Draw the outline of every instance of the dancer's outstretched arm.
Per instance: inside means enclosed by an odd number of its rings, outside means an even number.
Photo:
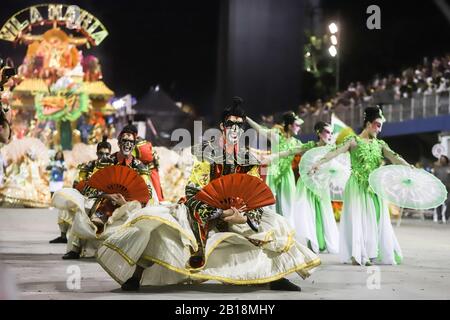
[[[356,147],[356,142],[354,138],[351,139],[339,146],[335,149],[329,152],[315,164],[312,167],[309,173],[313,174],[317,171],[320,166],[338,156],[350,150],[351,148]]]
[[[301,155],[310,149],[304,144],[304,145],[296,147],[294,147],[288,150],[276,153],[273,153],[266,156],[264,158],[260,163],[264,165],[269,164],[274,161],[280,158],[282,158],[288,156],[299,154]]]
[[[258,134],[264,135],[266,137],[271,141],[275,141],[273,140],[276,139],[276,135],[273,130],[268,129],[260,125],[253,120],[249,117],[246,117],[246,120],[250,126],[258,132]]]
[[[391,149],[386,142],[383,141],[383,155],[393,164],[399,165],[412,166],[398,154]]]

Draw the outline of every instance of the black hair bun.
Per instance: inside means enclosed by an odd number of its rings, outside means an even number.
[[[379,116],[380,114],[380,108],[379,110],[378,106],[374,106],[376,107],[367,107],[364,111],[365,115],[368,116]]]
[[[318,122],[314,125],[314,131],[318,134],[319,134],[323,131],[325,127],[328,127],[332,125],[328,123],[323,121],[320,121]]]
[[[373,106],[365,108],[364,113],[364,125],[368,122],[372,122],[376,119],[381,118],[383,118],[382,111],[382,106],[380,105],[375,105],[377,106]]]
[[[108,136],[107,135],[103,135],[102,140],[102,142],[107,142]]]
[[[124,127],[119,135],[119,136],[125,133],[130,133],[134,135],[136,135],[138,134],[138,130],[137,127],[132,124],[132,120],[129,120],[127,125]]]
[[[297,118],[295,112],[291,111],[290,111],[283,113],[282,117],[284,125],[288,125],[293,123],[295,122]]]
[[[223,111],[222,116],[222,122],[224,123],[227,119],[228,117],[233,116],[242,117],[245,121],[246,116],[245,112],[241,106],[242,105],[244,101],[241,97],[236,96],[232,98],[232,104]]]

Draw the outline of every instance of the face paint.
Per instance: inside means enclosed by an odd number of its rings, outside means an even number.
[[[224,131],[227,141],[232,144],[237,144],[243,132],[243,129],[244,123],[242,118],[236,117],[237,118],[232,120],[230,119],[224,122]]]
[[[135,140],[130,139],[126,138],[121,138],[119,145],[121,151],[124,155],[128,156],[132,151],[135,145]]]
[[[383,123],[381,120],[382,119],[377,119],[370,123],[369,130],[369,132],[370,136],[376,138],[379,133],[381,132]]]
[[[333,141],[332,140],[333,135],[330,127],[325,127],[319,135],[320,139],[327,144],[329,144]]]
[[[299,133],[301,124],[299,122],[295,121],[292,125],[291,128],[291,132],[292,130],[293,135],[297,135]]]
[[[239,121],[235,121],[227,120],[225,123],[225,127],[228,128],[233,128],[231,127],[236,126],[240,128],[243,128],[244,124],[243,122]]]
[[[106,162],[108,159],[109,161],[110,151],[107,149],[100,149],[97,153],[98,160],[102,162]]]

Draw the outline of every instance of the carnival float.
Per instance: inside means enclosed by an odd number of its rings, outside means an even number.
[[[64,186],[70,187],[77,173],[76,165],[96,158],[96,144],[101,140],[103,135],[107,135],[113,148],[112,152],[117,151],[117,141],[115,137],[114,115],[116,110],[112,105],[114,93],[104,81],[99,59],[89,52],[91,48],[100,45],[108,35],[107,29],[93,14],[77,6],[62,4],[40,4],[23,9],[12,16],[0,29],[0,40],[11,42],[15,46],[26,46],[26,53],[21,64],[17,68],[20,83],[5,94],[12,109],[13,119],[12,143],[1,148],[1,177],[0,200],[3,206],[47,207],[50,201],[48,165],[57,151],[63,151],[65,163]],[[170,191],[166,198],[174,200],[185,192],[171,184],[184,185],[186,167],[180,155],[165,148],[159,148],[165,160],[160,171],[163,188]]]

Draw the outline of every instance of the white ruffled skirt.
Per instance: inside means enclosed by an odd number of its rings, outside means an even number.
[[[295,207],[293,219],[293,225],[296,232],[296,237],[299,242],[305,245],[309,242],[314,252],[318,252],[323,250],[329,253],[336,254],[339,252],[339,234],[330,199],[321,199],[310,191],[300,179],[297,183],[297,196],[294,203]]]
[[[64,188],[55,193],[52,199],[52,205],[59,209],[58,220],[61,222],[60,225],[67,225],[67,236],[68,240],[67,247],[67,252],[75,250],[75,247],[81,250],[80,257],[92,257],[96,256],[96,252],[105,239],[114,233],[116,229],[122,225],[128,219],[132,212],[141,209],[140,203],[136,201],[131,201],[116,209],[106,223],[103,231],[99,234],[96,226],[90,220],[88,213],[95,200],[85,198],[78,190],[71,188]]]
[[[376,262],[382,264],[399,264],[402,259],[402,254],[401,249],[394,232],[390,219],[389,211],[387,203],[375,194],[369,192],[359,184],[352,175],[347,183],[344,194],[344,201],[343,210],[340,221],[340,258],[343,263],[351,263],[353,257],[359,264],[364,265],[368,262]]]
[[[189,225],[187,208],[182,204],[171,207],[159,206],[146,207],[133,213],[128,221],[113,234],[104,241],[97,254],[97,260],[102,266],[118,283],[122,284],[133,275],[137,264],[146,268],[141,279],[141,285],[164,285],[195,281],[217,280],[226,283],[242,285],[268,283],[296,271],[302,278],[306,278],[320,263],[319,258],[309,249],[295,241],[294,232],[283,217],[267,209],[264,210],[259,232],[254,232],[247,224],[230,226],[230,232],[210,232],[205,249],[205,265],[197,269],[192,269],[187,265],[191,249],[196,252],[198,247],[195,237]]]

